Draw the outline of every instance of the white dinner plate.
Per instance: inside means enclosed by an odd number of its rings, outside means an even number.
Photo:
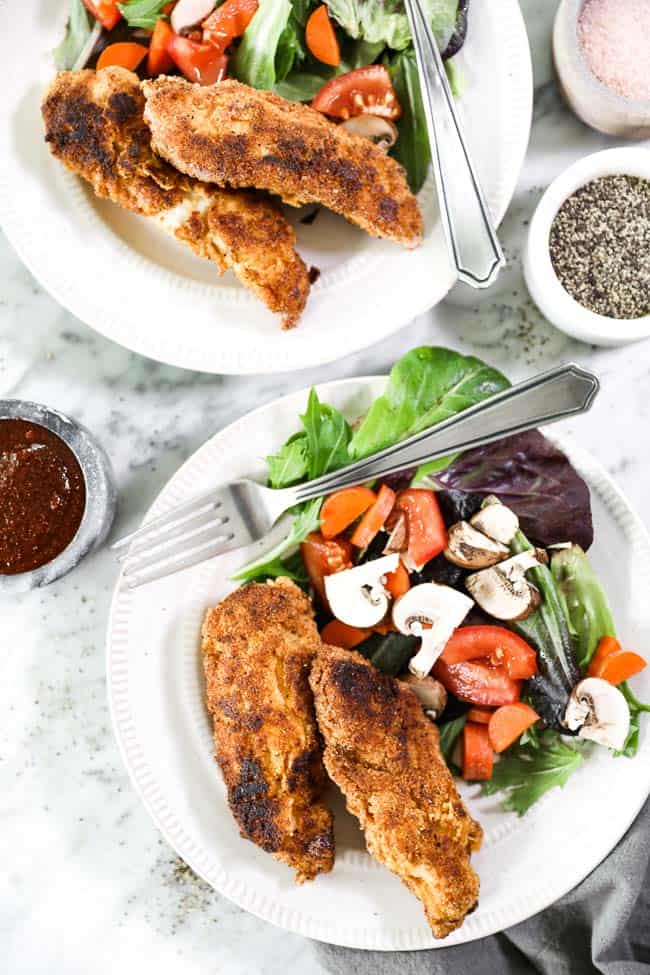
[[[54,73],[51,52],[62,36],[67,5],[63,0],[0,1],[0,61],[4,78],[0,111],[0,224],[27,266],[57,300],[98,332],[141,354],[177,366],[225,374],[266,373],[296,369],[328,362],[379,341],[440,301],[453,284],[431,178],[420,195],[426,223],[424,244],[414,252],[372,238],[324,210],[310,226],[299,223],[299,212],[287,210],[297,227],[300,251],[307,263],[321,269],[299,328],[282,334],[278,320],[229,273],[219,279],[214,267],[140,217],[94,197],[92,192],[51,157],[44,141],[39,106],[43,90]],[[479,0],[472,5],[468,39],[460,58],[468,87],[460,106],[488,202],[497,221],[501,219],[512,197],[529,138],[532,100],[532,74],[526,33],[517,0]]]
[[[479,798],[477,787],[460,784],[460,790],[485,831],[484,847],[472,859],[482,881],[479,908],[443,943],[432,940],[420,903],[399,881],[365,852],[361,832],[333,787],[337,852],[333,872],[301,886],[294,885],[292,871],[240,836],[227,804],[226,791],[213,757],[210,722],[203,701],[204,692],[199,643],[202,616],[234,587],[228,577],[253,554],[239,551],[134,592],[117,585],[108,630],[108,690],[115,731],[132,781],[156,824],[179,855],[213,887],[245,909],[284,928],[319,940],[366,949],[407,950],[463,943],[511,926],[542,910],[582,880],[612,849],[635,817],[650,790],[650,736],[644,720],[637,758],[614,758],[598,747],[562,790],[553,790],[523,818],[501,811],[497,798]],[[642,524],[604,470],[582,450],[562,439],[558,441],[590,485],[596,534],[590,555],[609,595],[623,643],[646,654],[650,643],[650,541]],[[153,516],[213,485],[217,477],[264,476],[263,459],[296,430],[308,396],[304,390],[260,408],[218,433],[193,455],[173,477],[150,510]],[[384,387],[385,378],[344,379],[318,388],[321,399],[343,410],[350,421],[362,414]],[[647,700],[650,696],[650,670],[633,680],[634,691]]]

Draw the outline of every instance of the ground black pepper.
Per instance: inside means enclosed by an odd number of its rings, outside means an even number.
[[[560,208],[551,227],[549,246],[552,265],[562,285],[573,298],[590,311],[616,319],[635,319],[650,313],[650,180],[627,175],[612,175],[593,180],[573,193]]]

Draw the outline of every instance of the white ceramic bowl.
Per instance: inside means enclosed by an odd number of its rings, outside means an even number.
[[[549,250],[549,240],[551,225],[560,207],[573,192],[590,181],[608,175],[625,174],[650,179],[650,150],[639,147],[624,147],[602,151],[588,156],[572,165],[552,182],[542,197],[531,220],[524,256],[524,276],[531,296],[541,311],[552,324],[566,333],[585,342],[605,346],[618,346],[650,337],[650,314],[636,319],[616,319],[591,312],[572,298],[559,281],[552,266]]]

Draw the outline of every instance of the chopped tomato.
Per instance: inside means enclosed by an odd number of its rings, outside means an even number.
[[[386,588],[394,600],[398,598],[410,589],[410,581],[408,571],[400,561],[397,568],[394,572],[386,574]]]
[[[596,651],[590,662],[587,672],[589,676],[597,676],[597,672],[607,656],[622,649],[620,642],[613,636],[607,635],[602,637],[597,646]]]
[[[493,709],[489,708],[475,707],[470,707],[467,712],[467,720],[483,724],[488,724],[492,715],[495,713]]]
[[[387,486],[382,484],[375,502],[367,511],[352,535],[352,544],[361,549],[365,549],[383,527],[385,522],[392,510],[395,503],[396,494]]]
[[[115,0],[83,0],[84,5],[88,10],[102,25],[108,31],[112,30],[120,19],[121,15]]]
[[[455,631],[443,650],[442,659],[449,664],[481,658],[487,658],[492,665],[503,664],[509,677],[516,679],[525,679],[533,676],[537,671],[537,662],[535,650],[520,637],[503,627],[490,625],[460,627]]]
[[[150,43],[147,64],[147,73],[153,77],[170,72],[174,65],[168,50],[169,43],[174,34],[170,24],[160,17],[156,22]]]
[[[168,53],[176,66],[188,80],[203,85],[210,85],[219,81],[225,76],[228,59],[226,55],[212,44],[198,43],[174,33],[168,43]]]
[[[352,567],[352,549],[348,541],[344,539],[325,540],[320,533],[315,532],[309,534],[301,546],[301,553],[311,584],[325,605],[327,605],[324,581],[324,576]]]
[[[101,53],[97,61],[97,70],[110,66],[119,66],[134,72],[148,53],[148,49],[143,45],[133,42],[119,42],[107,46]]]
[[[431,559],[443,551],[447,543],[447,534],[445,524],[434,492],[426,489],[410,488],[398,493],[395,505],[396,509],[405,512],[407,519],[407,533],[408,545],[404,560],[409,570],[419,570]]]
[[[631,651],[619,650],[606,656],[593,674],[590,666],[589,674],[603,679],[614,685],[618,685],[643,670],[646,666],[646,660],[639,655]]]
[[[333,78],[322,87],[312,102],[312,108],[324,114],[337,118],[346,119],[363,114],[370,114],[392,119],[399,118],[402,111],[398,101],[387,69],[382,65],[372,65],[367,67],[359,68]]]
[[[204,42],[211,44],[223,52],[235,38],[242,36],[258,8],[258,0],[227,0],[223,4],[213,11],[202,24]]]
[[[344,623],[337,619],[332,619],[322,630],[320,636],[324,643],[346,649],[352,649],[369,637],[372,631],[368,629],[357,628]]]
[[[518,702],[513,704],[500,707],[492,714],[488,726],[488,734],[491,745],[495,752],[499,753],[503,751],[516,741],[525,730],[540,720],[540,716],[527,704],[523,702]]]
[[[488,734],[488,728],[483,724],[467,721],[463,728],[463,778],[468,781],[483,781],[488,780],[492,777],[493,769],[493,753]]]
[[[461,700],[476,705],[494,707],[515,703],[520,698],[521,682],[509,677],[504,667],[493,667],[481,661],[465,661],[448,665],[441,657],[433,667],[433,676],[441,682],[446,689]]]
[[[325,64],[336,67],[340,64],[340,50],[337,38],[325,4],[322,4],[312,12],[307,21],[305,31],[305,40],[310,52],[316,59]]]
[[[326,499],[322,506],[320,516],[321,532],[324,538],[330,539],[341,533],[376,501],[376,494],[367,487],[359,486],[355,487],[345,488],[335,492]]]

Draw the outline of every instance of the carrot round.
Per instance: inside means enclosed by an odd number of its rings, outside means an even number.
[[[592,675],[590,667],[589,673],[593,676],[601,678],[614,685],[618,685],[643,670],[646,665],[645,659],[632,651],[618,650],[606,656]]]
[[[101,53],[97,62],[97,70],[110,66],[119,66],[134,72],[148,53],[148,48],[141,44],[133,42],[119,42],[107,46]]]
[[[362,514],[376,502],[376,496],[373,491],[366,487],[358,486],[339,490],[328,496],[322,506],[320,516],[321,532],[324,538],[332,539],[343,531]]]
[[[340,50],[337,37],[328,14],[327,6],[323,3],[311,14],[307,21],[305,31],[305,40],[312,55],[322,63],[335,67],[340,64]]]
[[[410,581],[408,571],[400,561],[397,568],[394,572],[387,574],[386,579],[386,588],[394,600],[398,598],[410,589]]]
[[[367,639],[372,630],[353,627],[346,624],[336,619],[329,621],[320,633],[323,642],[330,645],[347,649],[351,649]]]
[[[374,503],[366,512],[351,537],[352,544],[358,548],[365,549],[383,527],[386,520],[394,507],[396,496],[395,492],[386,485],[382,485]]]
[[[487,728],[491,746],[497,754],[503,751],[519,738],[521,734],[539,720],[539,716],[530,706],[523,702],[517,703],[500,707],[492,714]]]
[[[620,642],[613,636],[607,635],[602,637],[593,656],[588,668],[588,676],[597,676],[597,672],[607,656],[622,649]]]
[[[482,724],[488,724],[491,718],[494,713],[494,709],[488,708],[484,708],[476,706],[468,709],[467,714],[467,721],[476,722]]]
[[[492,777],[493,769],[493,752],[488,735],[488,729],[486,725],[467,721],[463,729],[463,778],[469,781],[483,781],[488,780]]]

